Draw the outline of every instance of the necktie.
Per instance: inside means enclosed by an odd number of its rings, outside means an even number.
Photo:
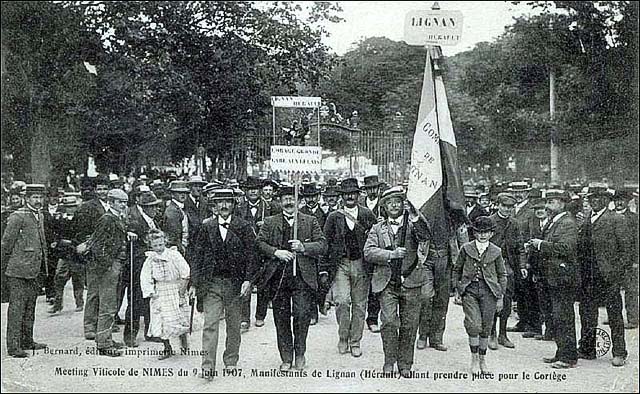
[[[230,224],[231,223],[226,223],[226,222],[224,223],[219,223],[219,226],[224,227],[226,229],[228,229]]]
[[[294,219],[294,216],[292,215],[286,215],[285,213],[284,218],[288,221],[290,221]]]

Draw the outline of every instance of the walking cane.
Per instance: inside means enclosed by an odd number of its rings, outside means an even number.
[[[133,312],[134,307],[133,296],[134,291],[133,290],[134,284],[133,280],[134,276],[133,271],[134,270],[133,263],[133,247],[134,243],[133,240],[130,240],[130,282],[129,286],[130,300],[130,334],[131,342],[135,344],[135,338],[133,338],[133,322],[134,310]],[[147,322],[144,323],[147,324]]]

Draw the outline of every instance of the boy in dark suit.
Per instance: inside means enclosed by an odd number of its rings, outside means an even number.
[[[464,325],[469,338],[469,343],[472,356],[471,373],[489,373],[485,360],[488,344],[488,340],[494,320],[494,314],[501,311],[503,307],[503,298],[507,285],[507,275],[505,265],[500,248],[489,241],[494,233],[495,225],[489,217],[479,215],[473,223],[475,239],[463,245],[453,270],[457,283],[458,293],[462,298],[462,303],[465,316]]]

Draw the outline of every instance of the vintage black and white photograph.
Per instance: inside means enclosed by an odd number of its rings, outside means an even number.
[[[1,392],[592,392],[639,392],[638,322],[639,2],[625,1],[1,1],[1,21]]]

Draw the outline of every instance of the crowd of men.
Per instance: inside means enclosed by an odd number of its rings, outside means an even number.
[[[84,312],[84,337],[95,342],[100,355],[118,357],[123,347],[136,347],[143,317],[145,341],[162,341],[148,334],[149,300],[142,297],[140,278],[150,231],[161,229],[169,246],[179,251],[191,267],[191,287],[196,309],[204,313],[203,348],[212,350],[202,360],[203,377],[212,378],[215,370],[219,320],[227,319],[225,368],[236,368],[243,331],[264,326],[271,305],[283,371],[304,369],[307,331],[332,307],[336,309],[338,353],[360,358],[364,351],[360,342],[365,328],[381,334],[385,360],[383,372],[410,376],[415,348],[448,351],[443,339],[450,296],[454,296],[457,279],[451,274],[460,246],[474,238],[473,232],[453,231],[459,237],[447,247],[431,244],[428,220],[405,199],[407,183],[391,187],[374,176],[365,177],[362,186],[356,178],[330,179],[323,185],[306,181],[298,192],[289,184],[249,176],[245,181],[206,181],[199,176],[165,182],[140,177],[128,185],[117,177],[82,178],[77,192],[17,181],[3,198],[2,227],[2,299],[9,304],[7,315],[7,353],[16,358],[28,357],[26,350],[46,347],[33,339],[36,298],[44,292],[52,315],[62,311],[64,285],[72,278],[75,312]],[[515,331],[532,340],[556,341],[558,349],[555,356],[543,359],[555,368],[573,368],[579,359],[595,359],[598,306],[606,307],[613,345],[613,366],[624,365],[627,355],[624,330],[638,328],[638,185],[612,189],[604,184],[554,186],[534,190],[526,180],[489,188],[465,186],[467,225],[486,215],[495,227],[490,241],[501,249],[507,276],[501,311],[495,316],[488,340],[489,349],[515,348],[509,337]],[[581,331],[577,342],[574,306],[579,301]],[[251,288],[257,293],[254,320],[251,316]],[[125,322],[117,316],[127,293]],[[508,328],[508,317],[517,310],[518,324]],[[112,338],[123,322],[123,344]]]

